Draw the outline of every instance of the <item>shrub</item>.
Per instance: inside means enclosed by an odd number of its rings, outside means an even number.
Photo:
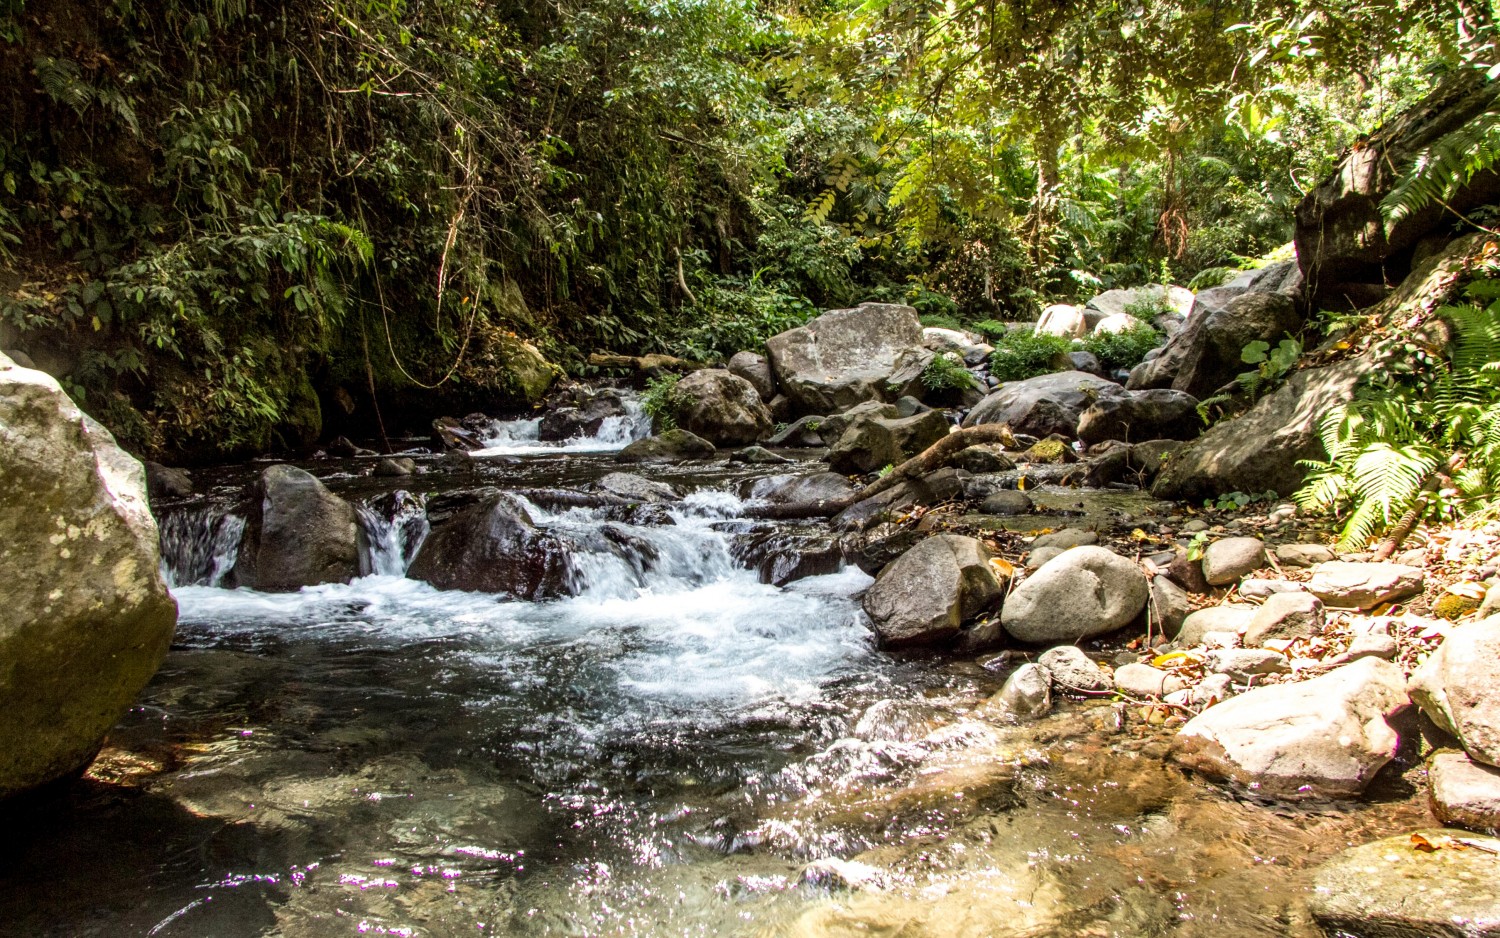
[[[948,353],[938,353],[924,369],[921,375],[922,384],[931,391],[936,391],[978,389],[979,382],[960,360]]]
[[[681,375],[669,374],[648,380],[641,401],[642,408],[652,420],[653,430],[658,433],[676,428],[675,412],[688,402],[687,395],[677,388]]]
[[[1084,340],[1083,348],[1096,356],[1107,370],[1132,368],[1143,360],[1146,354],[1161,342],[1161,334],[1151,326],[1142,324],[1121,332],[1111,333],[1096,333]]]
[[[1073,350],[1072,340],[1062,337],[1031,332],[1013,332],[999,339],[991,356],[991,374],[999,381],[1014,381],[1062,370],[1056,364],[1057,359]]]

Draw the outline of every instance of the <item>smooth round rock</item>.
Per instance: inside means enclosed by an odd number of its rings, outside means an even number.
[[[1205,550],[1202,562],[1205,579],[1212,587],[1232,584],[1265,565],[1265,546],[1259,539],[1251,537],[1230,537],[1211,543]]]
[[[1099,546],[1081,546],[1062,552],[1026,579],[1007,599],[1000,614],[1003,627],[1012,637],[1027,643],[1062,643],[1104,634],[1125,626],[1142,613],[1150,591],[1144,574],[1137,564]]]

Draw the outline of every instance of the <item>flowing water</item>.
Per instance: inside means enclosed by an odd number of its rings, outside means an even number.
[[[571,538],[570,598],[538,604],[434,589],[403,576],[428,531],[424,495],[478,482],[516,489],[579,484],[618,468],[607,455],[638,431],[609,427],[604,437],[546,448],[523,422],[497,428],[477,479],[447,480],[433,459],[428,474],[394,488],[363,476],[357,461],[309,466],[356,505],[369,547],[357,581],[277,595],[222,588],[244,526],[233,499],[254,468],[228,473],[216,499],[163,517],[164,563],[182,612],[174,651],[85,779],[0,815],[12,846],[0,860],[0,918],[6,935],[49,936],[901,935],[1314,935],[1300,910],[1308,863],[1346,844],[1365,841],[1421,815],[1399,783],[1379,797],[1334,811],[1283,811],[1239,801],[1171,769],[1162,736],[1108,704],[1073,705],[1029,727],[993,723],[973,711],[1001,678],[969,661],[898,658],[876,650],[855,598],[871,579],[854,568],[771,587],[740,561],[739,545],[770,527],[741,518],[745,502],[768,488],[753,470],[721,463],[653,472],[690,492],[641,525],[599,509],[531,510],[536,521]]]

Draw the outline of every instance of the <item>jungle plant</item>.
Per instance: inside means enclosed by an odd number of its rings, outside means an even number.
[[[1500,304],[1500,280],[1480,280],[1467,287],[1471,303],[1439,309],[1455,334],[1445,353],[1417,341],[1396,342],[1373,384],[1361,389],[1354,401],[1326,416],[1319,431],[1328,459],[1303,461],[1311,473],[1295,498],[1303,509],[1334,512],[1344,519],[1339,544],[1356,548],[1385,533],[1376,558],[1385,560],[1420,521],[1468,515],[1492,503],[1500,477]]]
[[[921,374],[921,382],[929,391],[960,391],[979,388],[979,382],[957,357],[950,353],[940,352],[924,368]]]
[[[1154,328],[1144,323],[1120,332],[1096,333],[1084,340],[1083,348],[1096,356],[1107,370],[1128,369],[1140,363],[1150,351],[1161,343],[1161,334]]]
[[[676,414],[681,408],[691,402],[689,396],[678,388],[681,375],[667,374],[648,380],[641,401],[642,409],[651,419],[654,432],[663,432],[677,428]]]
[[[1072,340],[1062,337],[1025,331],[1010,333],[997,341],[995,349],[991,356],[991,374],[999,381],[1015,381],[1061,370],[1065,366],[1058,364],[1073,348]]]
[[[1239,390],[1235,393],[1216,394],[1199,402],[1197,411],[1206,424],[1211,422],[1216,407],[1222,409],[1227,405],[1248,406],[1269,390],[1279,385],[1301,357],[1303,344],[1295,338],[1286,337],[1273,349],[1268,342],[1260,340],[1250,342],[1241,351],[1241,362],[1257,366],[1235,377]]]

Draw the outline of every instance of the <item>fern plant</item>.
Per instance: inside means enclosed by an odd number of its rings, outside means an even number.
[[[921,373],[921,382],[929,391],[960,391],[979,388],[979,381],[964,365],[962,361],[949,353],[937,353]]]
[[[1421,520],[1467,514],[1492,502],[1500,479],[1500,280],[1481,280],[1467,288],[1473,303],[1442,308],[1439,312],[1452,326],[1454,336],[1445,357],[1412,342],[1399,349],[1412,364],[1407,373],[1393,377],[1383,368],[1377,383],[1359,392],[1351,403],[1325,416],[1319,433],[1328,459],[1302,462],[1311,472],[1295,499],[1304,509],[1336,512],[1344,518],[1339,544],[1356,548],[1389,531],[1381,552],[1385,557]]]
[[[1394,221],[1421,210],[1435,201],[1444,206],[1476,176],[1495,167],[1500,161],[1500,108],[1494,108],[1442,137],[1431,146],[1419,153],[1414,164],[1381,203],[1381,209],[1389,220]]]

